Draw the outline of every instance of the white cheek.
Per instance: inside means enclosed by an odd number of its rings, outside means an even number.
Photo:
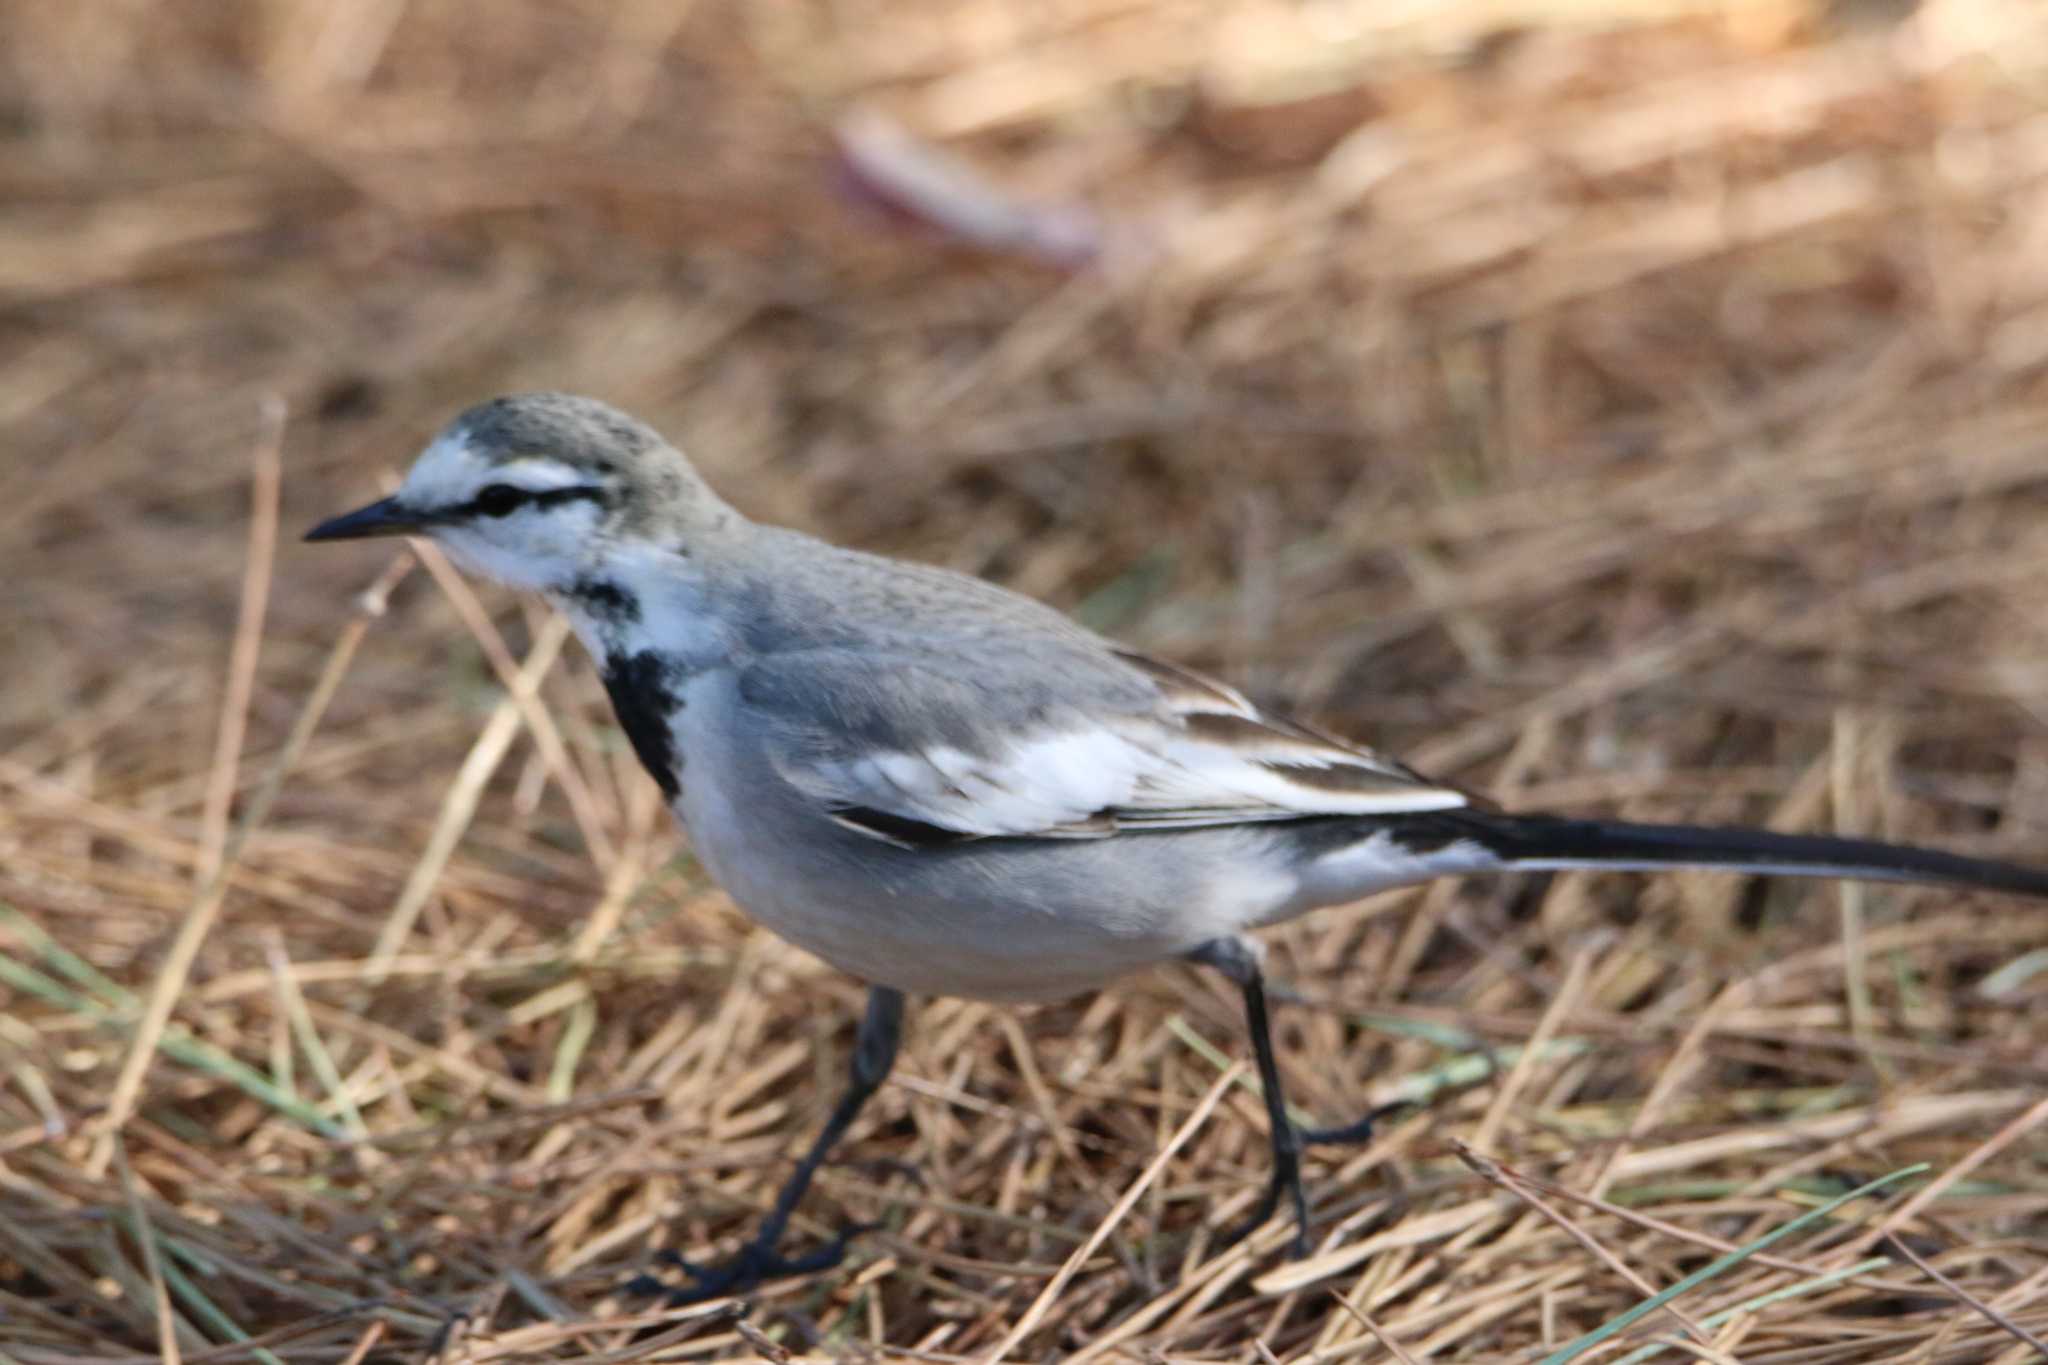
[[[543,591],[566,586],[582,574],[597,531],[595,509],[584,507],[558,507],[549,509],[529,509],[500,520],[485,520],[441,529],[434,537],[455,563],[466,571],[527,591]]]
[[[505,544],[467,528],[449,528],[438,532],[434,539],[455,564],[465,572],[526,590],[539,590],[552,580],[552,566],[517,547]]]

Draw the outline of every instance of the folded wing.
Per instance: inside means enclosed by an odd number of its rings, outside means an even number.
[[[1397,762],[1260,710],[1234,690],[1179,667],[1078,639],[1047,640],[1032,658],[1012,661],[817,650],[771,656],[746,668],[740,678],[740,698],[778,773],[838,822],[873,837],[912,848],[994,837],[1101,838],[1122,831],[1451,809],[1469,804],[1466,794],[1427,780]]]

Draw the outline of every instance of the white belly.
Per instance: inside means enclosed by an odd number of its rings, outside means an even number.
[[[915,993],[1011,1001],[1058,999],[1097,987],[1131,970],[1179,957],[1202,944],[1268,918],[1296,889],[1292,880],[1259,875],[1260,859],[1244,856],[1261,833],[1227,828],[1085,840],[992,840],[937,849],[905,850],[838,826],[775,774],[735,718],[724,674],[712,674],[688,686],[682,720],[682,790],[674,806],[707,870],[751,918],[863,981]]]

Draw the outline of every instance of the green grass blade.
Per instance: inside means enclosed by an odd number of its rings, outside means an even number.
[[[1727,1254],[1560,1349],[1543,1360],[1540,1365],[1561,1365],[1612,1337],[1680,1295],[1713,1278],[1860,1197],[1929,1169],[1927,1163],[1919,1163],[1880,1177],[1819,1206]]]

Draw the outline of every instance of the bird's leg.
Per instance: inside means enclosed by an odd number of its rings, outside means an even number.
[[[1398,1100],[1375,1107],[1360,1118],[1348,1124],[1298,1130],[1298,1137],[1303,1146],[1360,1146],[1371,1140],[1379,1120],[1412,1106],[1414,1102],[1409,1100]]]
[[[1404,1099],[1381,1104],[1350,1123],[1327,1127],[1311,1128],[1297,1127],[1297,1137],[1303,1147],[1320,1146],[1362,1146],[1371,1140],[1380,1121],[1405,1109],[1414,1108],[1418,1101]],[[1274,989],[1270,999],[1277,1004],[1304,1004],[1297,993],[1282,986]]]
[[[889,1074],[898,1049],[904,1000],[900,991],[873,986],[855,1043],[850,1084],[835,1106],[824,1127],[781,1191],[756,1233],[729,1261],[703,1267],[670,1252],[662,1258],[690,1275],[692,1283],[673,1290],[649,1276],[640,1276],[627,1287],[631,1293],[666,1294],[671,1304],[691,1303],[741,1292],[766,1280],[827,1270],[842,1259],[850,1241],[873,1225],[852,1225],[818,1249],[790,1258],[776,1251],[792,1215],[816,1173],[865,1104]]]
[[[1224,1236],[1224,1246],[1239,1240],[1271,1219],[1284,1193],[1289,1200],[1296,1224],[1288,1255],[1299,1260],[1309,1252],[1309,1213],[1300,1166],[1301,1136],[1289,1116],[1271,1037],[1262,975],[1255,966],[1249,977],[1240,983],[1268,1116],[1273,1171],[1266,1191],[1250,1216]]]
[[[1300,1167],[1301,1135],[1289,1116],[1272,1040],[1258,946],[1252,939],[1234,938],[1212,940],[1188,955],[1192,960],[1217,968],[1241,988],[1268,1117],[1272,1172],[1267,1189],[1252,1213],[1223,1236],[1220,1246],[1232,1245],[1270,1220],[1284,1196],[1289,1200],[1297,1224],[1289,1255],[1298,1258],[1307,1255],[1309,1213]]]
[[[1241,988],[1268,1117],[1273,1168],[1269,1186],[1250,1216],[1226,1233],[1219,1245],[1230,1246],[1270,1220],[1285,1196],[1296,1218],[1296,1233],[1289,1249],[1295,1259],[1307,1255],[1309,1214],[1300,1165],[1300,1154],[1307,1145],[1357,1144],[1368,1140],[1379,1117],[1405,1106],[1401,1103],[1379,1106],[1354,1123],[1328,1128],[1304,1129],[1295,1125],[1289,1116],[1272,1040],[1260,949],[1255,940],[1237,937],[1210,941],[1187,956],[1192,960],[1218,969]]]

